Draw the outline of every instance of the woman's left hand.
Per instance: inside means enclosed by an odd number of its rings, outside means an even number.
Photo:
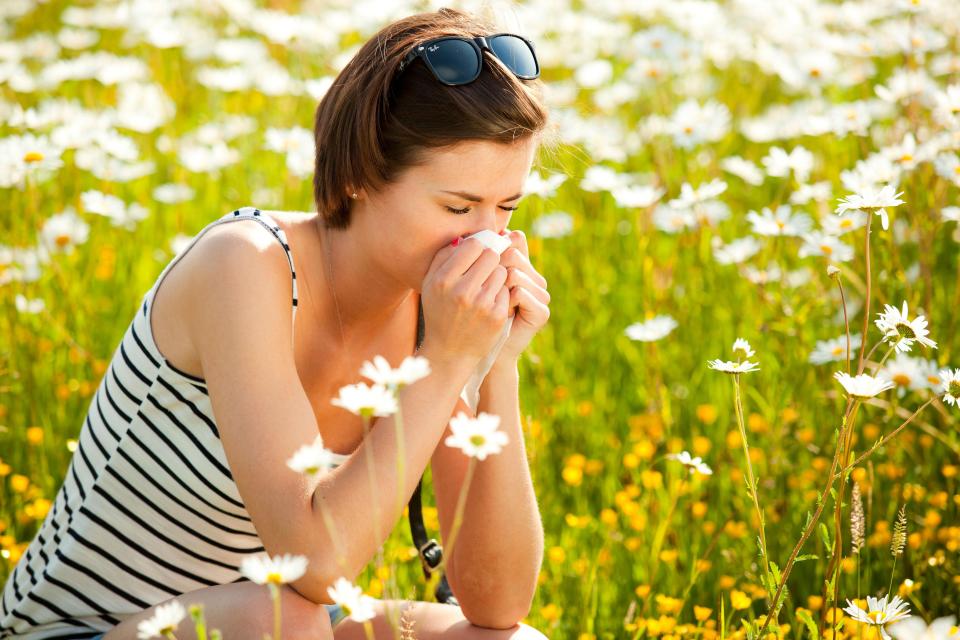
[[[530,263],[527,241],[524,232],[514,229],[507,234],[512,246],[506,249],[500,256],[500,264],[507,268],[508,274],[505,284],[510,290],[510,315],[514,317],[509,336],[502,347],[495,364],[505,362],[515,362],[537,332],[546,324],[550,314],[548,306],[551,298],[547,290],[547,281]]]

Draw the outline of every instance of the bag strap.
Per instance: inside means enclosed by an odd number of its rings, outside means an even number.
[[[420,557],[425,579],[429,580],[431,574],[442,561],[442,547],[435,538],[428,538],[423,519],[421,493],[422,475],[408,504],[408,518],[413,541]],[[441,575],[441,578],[435,590],[435,595],[438,602],[459,606],[457,599],[453,594],[445,575]],[[422,298],[419,303],[419,312],[416,345],[418,351],[423,341],[425,327],[422,302]]]

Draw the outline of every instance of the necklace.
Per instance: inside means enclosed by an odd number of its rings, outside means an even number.
[[[341,314],[339,306],[338,298],[332,283],[332,260],[326,247],[327,243],[327,234],[325,229],[322,238],[322,244],[326,262],[325,277],[329,289],[334,300],[337,317],[338,326],[340,334],[342,348],[346,351],[346,345],[345,336],[342,325]]]

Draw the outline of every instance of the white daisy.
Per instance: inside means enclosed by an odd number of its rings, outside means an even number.
[[[793,213],[790,205],[784,204],[778,206],[775,212],[765,206],[759,214],[755,211],[748,211],[746,218],[751,223],[753,232],[765,236],[799,236],[810,230],[812,226],[812,220],[806,213]]]
[[[786,177],[792,171],[798,183],[805,183],[813,167],[814,157],[810,151],[801,146],[795,147],[789,154],[782,148],[774,146],[769,149],[768,155],[761,160],[767,170],[767,174],[773,177]]]
[[[753,236],[747,236],[736,239],[724,245],[717,236],[714,236],[717,240],[713,247],[713,255],[715,260],[720,264],[732,264],[741,263],[748,259],[757,253],[762,247],[761,243]]]
[[[462,411],[449,422],[452,435],[444,439],[444,444],[451,447],[459,448],[468,456],[482,461],[489,455],[500,453],[502,449],[509,441],[507,434],[498,429],[501,417],[481,411],[474,419]]]
[[[960,222],[960,206],[946,206],[941,211],[941,215],[944,221]]]
[[[567,179],[567,175],[560,173],[547,174],[543,176],[537,171],[533,171],[528,177],[524,185],[523,191],[528,194],[544,197],[553,195],[559,186]]]
[[[745,359],[751,357],[756,354],[746,339],[737,337],[732,347],[733,354]],[[738,355],[742,352],[742,356]]]
[[[708,475],[712,474],[712,469],[702,461],[701,457],[692,457],[688,451],[683,451],[678,454],[668,454],[667,458],[675,460],[689,468],[691,474],[695,473],[699,473],[704,475]]]
[[[279,556],[270,557],[265,555],[254,555],[244,557],[240,569],[240,573],[251,581],[258,584],[283,584],[297,580],[305,573],[308,562],[307,557],[300,555],[284,554]]]
[[[368,595],[363,594],[361,588],[354,585],[344,577],[340,577],[326,590],[335,603],[340,606],[347,618],[357,622],[363,622],[371,619],[375,616],[374,605],[375,599]]]
[[[960,405],[960,369],[942,369],[939,374],[945,401],[949,404],[956,406]]]
[[[531,230],[534,235],[545,238],[557,238],[569,235],[573,230],[573,218],[569,213],[561,211],[543,215],[533,221]]]
[[[156,607],[154,614],[151,618],[141,621],[138,625],[138,639],[143,640],[156,637],[162,637],[173,633],[186,615],[186,610],[178,601],[174,600],[170,602]]]
[[[813,350],[807,360],[812,364],[823,364],[829,362],[845,360],[847,349],[847,337],[845,335],[831,339],[817,341]],[[860,333],[850,335],[850,348],[851,358],[856,355],[856,349],[859,349],[861,345],[861,337]]]
[[[645,321],[631,324],[625,329],[625,333],[630,339],[640,341],[649,342],[659,340],[667,335],[679,325],[670,315],[661,314]]]
[[[909,604],[896,595],[891,602],[887,602],[888,595],[878,599],[867,595],[867,610],[862,609],[848,599],[848,606],[843,609],[854,619],[860,622],[877,626],[880,633],[884,640],[891,640],[891,636],[885,630],[884,625],[908,617],[909,609]]]
[[[431,371],[427,358],[420,356],[407,356],[396,369],[392,369],[387,359],[378,354],[374,357],[373,362],[365,361],[360,370],[360,374],[378,384],[391,388],[399,388],[411,384],[429,375]]]
[[[817,256],[822,256],[837,262],[845,262],[851,260],[855,254],[853,248],[834,236],[819,230],[802,234],[803,243],[798,252],[798,257]]]
[[[647,185],[640,185],[636,186],[626,186],[613,189],[611,193],[619,206],[629,208],[646,208],[652,206],[664,195],[665,191],[660,188]]]
[[[726,373],[735,374],[746,373],[755,371],[759,369],[758,363],[747,361],[740,362],[724,361],[718,359],[708,361],[709,368]]]
[[[960,629],[955,625],[956,617],[952,615],[935,619],[929,626],[920,616],[910,616],[894,623],[887,629],[890,635],[896,640],[951,640],[960,639]]]
[[[838,371],[834,373],[834,377],[838,380],[850,396],[860,398],[870,398],[875,396],[884,391],[893,387],[893,382],[881,377],[875,377],[868,374],[860,374],[856,376],[851,376],[847,373]]]
[[[905,353],[897,353],[894,357],[887,361],[882,369],[884,377],[890,380],[896,385],[898,396],[902,397],[908,391],[915,391],[926,389],[930,387],[926,363],[921,359],[912,357]]]
[[[324,447],[322,437],[319,433],[313,443],[301,446],[287,462],[287,466],[297,472],[312,475],[329,470],[337,464],[332,451]]]
[[[83,219],[78,216],[73,208],[69,206],[60,213],[52,216],[44,221],[40,234],[41,243],[52,253],[72,254],[75,246],[86,242],[89,235],[89,226]]]
[[[342,386],[339,391],[339,396],[331,400],[331,404],[344,408],[351,412],[364,417],[378,416],[383,417],[391,415],[397,411],[397,400],[394,393],[385,386],[378,384],[370,386],[362,382],[357,384]]]
[[[669,201],[670,205],[677,208],[683,208],[692,207],[696,205],[715,198],[726,190],[728,186],[726,182],[720,179],[714,179],[695,188],[691,184],[686,182],[682,183],[680,195],[676,198]]]
[[[876,326],[884,333],[884,339],[894,344],[896,351],[901,352],[909,351],[915,341],[932,348],[937,348],[936,343],[928,338],[927,322],[924,316],[920,315],[912,321],[908,319],[908,304],[904,300],[901,311],[890,305],[885,305],[884,310],[875,321]]]
[[[889,226],[889,219],[885,208],[903,204],[904,201],[899,199],[903,192],[895,193],[893,185],[887,185],[878,191],[874,189],[866,188],[859,193],[848,196],[841,200],[835,212],[842,215],[846,210],[857,209],[876,212],[881,217],[882,229],[887,230]]]

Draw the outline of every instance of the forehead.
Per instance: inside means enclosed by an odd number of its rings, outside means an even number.
[[[498,189],[522,186],[529,172],[537,146],[535,140],[529,138],[508,144],[486,141],[466,141],[450,147],[427,150],[424,154],[422,163],[411,169],[411,178],[422,181],[429,187],[449,187],[451,182],[457,182],[456,188],[464,190],[490,188],[499,184]]]

